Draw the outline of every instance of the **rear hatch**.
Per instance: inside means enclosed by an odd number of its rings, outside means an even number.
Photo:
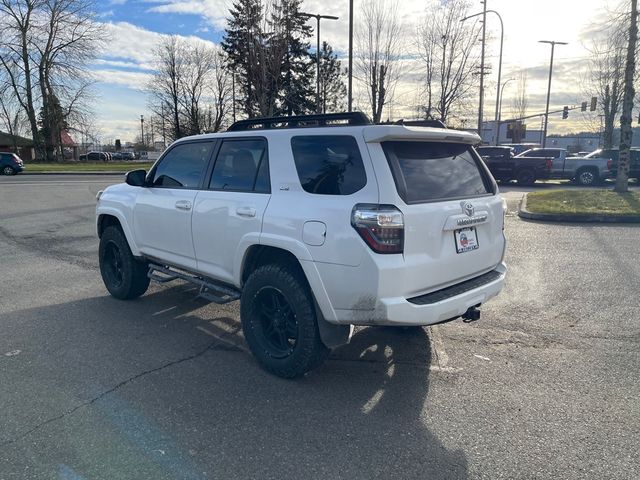
[[[424,128],[423,136],[415,129],[397,127],[398,131],[391,131],[376,137],[373,132],[366,136],[378,179],[381,204],[393,204],[402,212],[404,219],[404,267],[402,271],[401,293],[406,296],[422,294],[457,283],[493,270],[501,261],[504,250],[504,217],[502,201],[490,173],[471,145],[477,136],[444,130],[434,132]]]

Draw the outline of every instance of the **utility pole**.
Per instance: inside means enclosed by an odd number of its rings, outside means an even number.
[[[504,27],[502,19],[499,13],[494,10],[486,10],[486,1],[483,12],[471,15],[464,18],[459,21],[463,22],[468,19],[481,15],[483,15],[483,32],[481,72],[481,105],[480,109],[482,112],[482,107],[484,95],[483,94],[484,62],[485,32],[485,27],[486,13],[492,13],[496,14],[500,22],[501,29],[500,42],[500,48],[498,70],[498,76],[496,94],[496,100],[494,124],[494,132],[498,127],[495,126],[499,121],[499,112],[501,75],[503,51]],[[496,133],[496,138],[495,145],[498,145],[498,136]]]
[[[316,58],[317,62],[316,75],[316,113],[320,114],[322,111],[320,99],[320,62],[321,58],[320,45],[320,23],[321,19],[335,20],[339,20],[339,17],[327,15],[315,14],[300,12],[299,16],[304,16],[308,18],[315,18],[317,22],[316,32],[317,40],[317,45]]]
[[[546,141],[548,126],[549,105],[550,101],[550,97],[552,74],[553,68],[554,50],[556,44],[561,45],[567,45],[567,42],[550,41],[546,40],[540,40],[539,43],[546,43],[551,44],[551,52],[549,72],[548,85],[544,123],[542,142],[543,149],[546,145]]]
[[[478,117],[478,133],[481,138],[482,136],[482,124],[483,118],[484,96],[484,70],[485,52],[486,30],[486,22],[487,4],[487,0],[480,0],[483,5],[482,20],[482,31],[481,54],[480,77],[480,84],[479,88],[480,92],[479,106]]]
[[[141,141],[143,145],[145,145],[144,136],[144,115],[140,115],[141,129]]]
[[[235,79],[235,70],[233,70],[232,73],[232,113],[233,121],[235,124],[236,120],[236,100]]]
[[[353,0],[349,0],[349,48],[348,71],[348,111],[351,112],[352,110],[352,87],[353,77],[352,73],[353,67],[353,7],[354,3]]]
[[[166,137],[164,109],[164,104],[161,104],[161,108],[162,126],[162,130],[163,146],[165,150],[166,148]]]

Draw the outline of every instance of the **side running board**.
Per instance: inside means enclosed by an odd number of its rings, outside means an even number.
[[[149,270],[147,276],[153,281],[159,283],[166,283],[177,279],[181,279],[196,285],[200,286],[199,296],[209,301],[219,304],[228,303],[240,299],[240,291],[227,286],[216,283],[212,280],[181,272],[170,267],[161,266],[156,264],[149,264]]]

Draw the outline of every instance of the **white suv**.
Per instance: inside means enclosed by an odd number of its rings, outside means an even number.
[[[98,195],[97,222],[101,274],[109,293],[119,299],[132,299],[145,293],[151,279],[164,282],[179,278],[199,285],[202,297],[220,303],[241,299],[241,320],[246,341],[262,367],[281,377],[298,377],[322,363],[332,347],[348,342],[354,325],[426,326],[455,319],[478,320],[480,305],[501,291],[505,276],[504,206],[493,178],[472,146],[480,141],[476,135],[447,129],[397,125],[372,125],[362,113],[309,116],[238,121],[226,132],[178,139],[147,172],[140,170],[128,172],[125,184],[111,186]]]

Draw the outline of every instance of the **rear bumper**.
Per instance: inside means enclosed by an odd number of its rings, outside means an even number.
[[[359,325],[417,326],[435,324],[454,319],[464,314],[469,308],[484,303],[499,293],[505,285],[506,265],[501,262],[492,272],[429,294],[411,298],[397,297],[379,299],[374,310],[336,310],[338,322]]]

